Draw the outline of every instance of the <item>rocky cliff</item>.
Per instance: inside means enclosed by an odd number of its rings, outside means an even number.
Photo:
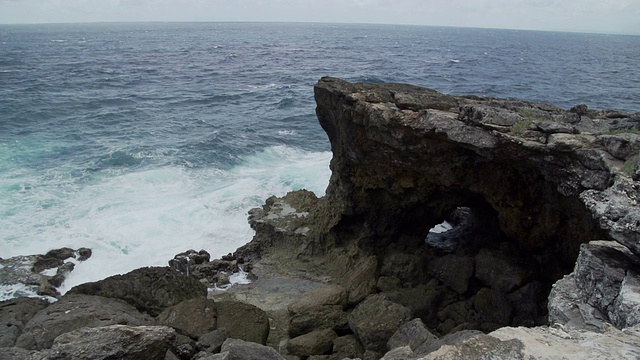
[[[637,354],[638,270],[640,212],[638,202],[640,115],[608,110],[592,110],[581,104],[567,111],[550,105],[517,100],[444,95],[436,91],[403,84],[355,84],[334,78],[322,78],[315,87],[318,118],[330,140],[334,156],[331,163],[332,176],[325,196],[319,199],[304,190],[268,200],[263,208],[251,211],[250,222],[256,231],[255,240],[237,253],[248,256],[259,254],[281,272],[292,274],[303,267],[307,274],[323,274],[347,289],[344,311],[348,312],[348,326],[366,349],[383,355],[387,341],[397,328],[374,332],[382,337],[372,340],[367,334],[365,321],[357,321],[360,307],[368,306],[370,317],[391,305],[369,299],[376,296],[408,309],[440,341],[458,333],[480,330],[490,335],[471,334],[440,343],[442,358],[475,357],[466,350],[494,346],[496,357],[528,353],[546,357],[530,344],[545,341],[555,352],[583,346],[614,348],[622,354]],[[406,315],[398,315],[398,324],[407,323]],[[424,349],[410,356],[428,356]],[[547,325],[562,324],[562,331]],[[517,330],[509,326],[534,327]]]
[[[320,198],[306,189],[267,199],[264,206],[250,211],[249,224],[257,231],[252,241],[234,253],[213,261],[205,251],[186,251],[169,263],[186,276],[169,269],[144,269],[74,288],[54,305],[19,300],[0,304],[0,319],[8,325],[0,336],[6,359],[76,358],[89,347],[95,359],[116,356],[136,359],[155,352],[168,359],[282,358],[293,359],[399,359],[640,358],[640,181],[640,115],[610,110],[592,110],[581,104],[567,111],[550,105],[517,100],[444,95],[433,90],[402,84],[351,83],[335,78],[322,78],[315,87],[318,120],[327,133],[333,150],[332,175],[325,196]],[[231,272],[248,271],[254,282],[224,291],[210,291],[206,300],[204,286],[228,284]],[[126,350],[114,344],[132,344]]]

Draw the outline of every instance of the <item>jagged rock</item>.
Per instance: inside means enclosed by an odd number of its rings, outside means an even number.
[[[608,325],[606,318],[598,309],[588,304],[582,299],[573,274],[569,274],[554,284],[548,298],[548,315],[550,324],[560,324],[569,329],[582,329],[597,332],[603,332]]]
[[[392,336],[387,343],[388,350],[392,350],[396,348],[407,346],[413,351],[417,349],[426,342],[432,342],[438,338],[430,332],[420,318],[416,318],[402,325]]]
[[[197,346],[198,350],[205,351],[211,353],[215,353],[220,351],[222,345],[230,336],[229,332],[226,328],[222,328],[204,334],[198,338]]]
[[[386,349],[387,342],[400,326],[412,319],[412,311],[406,307],[388,300],[383,295],[372,295],[358,305],[350,315],[348,320],[350,328],[366,349],[384,353]]]
[[[446,255],[444,256],[435,258],[429,262],[428,267],[430,273],[448,287],[460,294],[464,293],[467,291],[470,278],[474,275],[474,260],[469,257],[464,257],[457,255]]]
[[[77,259],[80,261],[85,261],[90,258],[92,254],[92,250],[88,248],[79,248],[76,253],[77,255]]]
[[[612,309],[609,313],[609,317],[614,324],[620,328],[625,328],[640,325],[640,273],[635,270],[629,270],[626,275],[623,281],[618,295],[614,302]]]
[[[84,327],[97,327],[115,324],[124,324],[133,326],[150,325],[154,322],[149,316],[141,313],[132,306],[121,300],[88,295],[68,294],[55,303],[41,310],[27,322],[20,336],[17,340],[15,346],[27,349],[39,350],[49,348],[57,336]]]
[[[168,308],[158,315],[156,319],[157,324],[171,327],[179,331],[193,337],[199,337],[204,334],[216,329],[217,319],[217,312],[214,300],[203,298],[196,298],[194,299],[186,300],[174,306]]]
[[[131,360],[138,359],[164,359],[165,355],[170,348],[175,337],[175,331],[169,327],[159,326],[139,326],[112,325],[103,327],[89,328],[83,328],[62,334],[56,338],[50,351],[49,358],[53,360],[74,359],[127,359]]]
[[[331,351],[333,347],[333,340],[337,338],[337,334],[331,329],[326,329],[324,330],[318,330],[290,339],[287,345],[287,351],[291,354],[303,357],[314,355],[322,355]]]
[[[126,274],[112,276],[100,281],[87,283],[76,286],[70,290],[68,294],[82,294],[93,295],[124,300],[140,310],[156,316],[166,308],[172,306],[189,299],[207,296],[207,288],[196,279],[185,275],[173,269],[165,267],[148,267],[134,270]]]
[[[26,323],[41,310],[50,305],[46,300],[34,298],[17,298],[0,302],[0,348],[5,347],[13,347],[16,341],[21,334]]]
[[[409,345],[400,346],[393,349],[387,352],[380,360],[401,360],[416,359],[415,354]]]
[[[277,351],[272,348],[256,343],[230,338],[225,341],[222,346],[222,353],[228,352],[231,359],[256,360],[284,360],[284,357],[280,355]]]
[[[169,266],[189,276],[193,271],[193,267],[210,261],[210,255],[206,250],[201,250],[197,252],[191,248],[185,252],[175,255],[173,259],[169,261]]]
[[[364,349],[357,339],[354,335],[348,335],[344,336],[338,337],[333,340],[333,347],[332,352],[336,357],[341,359],[348,358],[357,358],[362,357],[364,353]]]
[[[256,306],[236,301],[222,301],[216,303],[216,308],[218,313],[217,328],[225,328],[229,333],[231,338],[263,344],[266,344],[270,329],[269,326],[269,320],[265,312]]]

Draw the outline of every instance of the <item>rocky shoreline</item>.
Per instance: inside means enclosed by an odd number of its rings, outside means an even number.
[[[332,145],[332,176],[325,197],[318,198],[306,189],[267,199],[263,208],[250,210],[249,223],[256,232],[253,240],[233,253],[213,261],[205,251],[190,250],[175,257],[167,268],[148,268],[75,287],[53,304],[36,299],[21,298],[0,303],[0,359],[89,359],[112,358],[141,359],[374,359],[576,358],[640,358],[640,134],[640,113],[630,114],[612,110],[592,110],[581,104],[567,111],[554,106],[517,100],[444,95],[435,91],[404,84],[354,84],[335,78],[322,78],[315,87],[318,118]],[[253,282],[235,285],[224,291],[206,291],[227,285],[239,271],[246,272]]]

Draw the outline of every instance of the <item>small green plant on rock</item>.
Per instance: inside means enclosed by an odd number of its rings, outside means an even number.
[[[640,165],[640,154],[636,154],[626,160],[622,167],[622,171],[626,174],[630,176],[632,176],[635,171]]]
[[[517,135],[522,135],[525,131],[529,130],[530,127],[534,122],[544,120],[544,119],[539,113],[534,110],[530,108],[520,108],[515,111],[524,119],[516,122],[511,128],[511,132]]]

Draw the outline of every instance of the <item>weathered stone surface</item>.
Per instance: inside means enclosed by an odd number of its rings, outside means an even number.
[[[512,321],[512,326],[534,326],[538,324],[546,323],[547,308],[545,306],[548,295],[544,285],[540,282],[534,281],[507,295],[507,299],[511,302],[514,310],[514,317]]]
[[[640,273],[635,270],[629,270],[623,281],[618,295],[609,314],[611,320],[618,328],[625,328],[640,325]]]
[[[429,262],[428,267],[430,273],[436,278],[441,281],[444,285],[461,294],[467,291],[470,278],[474,275],[474,260],[469,257],[464,257],[456,255],[446,255],[444,256],[435,258]]]
[[[294,314],[304,312],[316,307],[326,305],[335,305],[346,306],[347,302],[348,294],[345,288],[339,285],[327,285],[329,286],[320,287],[307,292],[287,307],[289,311]]]
[[[404,289],[399,289],[389,292],[382,293],[388,300],[404,306],[412,310],[413,315],[429,320],[435,318],[438,305],[446,294],[445,288],[443,286],[439,286],[436,280],[433,280],[426,284],[419,285],[413,288]]]
[[[275,349],[252,342],[229,338],[222,344],[222,353],[227,352],[229,353],[231,359],[256,360],[284,360],[284,357],[278,353]]]
[[[16,347],[0,347],[0,360],[49,360],[49,350],[43,351],[28,350]]]
[[[364,349],[357,339],[354,335],[348,335],[344,336],[338,337],[333,340],[333,347],[332,351],[335,356],[340,359],[347,358],[358,358],[362,357],[364,353]]]
[[[383,353],[387,351],[386,346],[387,342],[400,326],[412,319],[412,313],[409,308],[387,300],[384,296],[378,295],[372,295],[356,307],[349,317],[349,325],[351,329],[366,349]]]
[[[348,314],[342,310],[342,306],[338,305],[326,305],[313,308],[309,308],[304,311],[291,316],[289,323],[289,328],[288,332],[290,337],[296,337],[318,329],[328,329],[341,330],[348,329],[347,322]]]
[[[68,293],[93,295],[124,300],[140,310],[156,316],[166,308],[172,306],[189,299],[207,296],[207,287],[194,278],[189,277],[173,269],[166,267],[148,267],[134,270],[126,274],[112,276],[100,281],[82,284],[71,289]]]
[[[226,328],[222,328],[206,333],[199,337],[196,345],[199,350],[208,352],[213,353],[219,352],[223,343],[230,337],[230,334]]]
[[[236,301],[224,301],[215,303],[218,314],[218,328],[226,328],[232,338],[263,344],[266,344],[269,333],[269,320],[265,312],[256,306]]]
[[[426,342],[432,342],[438,338],[430,332],[420,318],[416,318],[402,325],[392,336],[387,343],[388,350],[392,350],[399,347],[409,346],[412,351],[417,349]]]
[[[169,326],[177,330],[182,333],[183,332],[193,337],[197,337],[216,329],[217,319],[217,312],[214,300],[203,298],[197,298],[186,300],[178,304],[168,308],[158,315],[155,322],[159,325]]]
[[[57,336],[84,327],[97,327],[116,324],[122,324],[134,326],[153,324],[153,319],[147,315],[141,313],[132,306],[121,300],[88,295],[69,294],[65,296],[55,303],[40,311],[28,321],[16,342],[16,346],[24,348],[37,350],[49,348]]]
[[[360,262],[358,266],[347,276],[346,285],[348,288],[348,304],[357,304],[369,295],[375,291],[377,279],[377,259],[374,257],[370,257],[365,260]]]
[[[414,359],[415,355],[413,351],[409,345],[402,346],[396,347],[385,354],[380,360],[403,360]]]
[[[148,359],[164,359],[165,355],[170,348],[175,337],[175,331],[169,327],[159,326],[139,326],[112,325],[96,328],[83,328],[60,335],[55,339],[48,358],[57,360],[70,359],[125,359],[129,360]]]
[[[621,133],[614,135],[602,135],[598,136],[597,140],[604,145],[608,152],[615,157],[624,160],[640,153],[640,135],[632,133]]]
[[[17,298],[0,302],[0,347],[13,347],[16,341],[22,332],[25,325],[36,313],[50,305],[46,300],[33,298]]]
[[[314,355],[322,355],[331,351],[333,347],[333,341],[337,338],[337,334],[332,329],[326,329],[324,330],[318,330],[290,339],[287,345],[287,351],[291,354],[303,357]]]

